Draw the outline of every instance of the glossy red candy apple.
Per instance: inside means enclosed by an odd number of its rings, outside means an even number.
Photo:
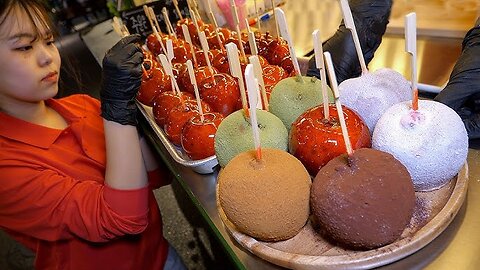
[[[289,74],[289,77],[297,75],[295,73],[295,72],[292,60],[291,59],[290,55],[282,59],[279,65],[280,66]]]
[[[218,41],[215,31],[211,31],[208,36],[206,36],[209,47],[213,49],[220,49],[222,48]],[[226,40],[230,39],[231,35],[231,31],[225,28],[218,28],[219,32],[218,34],[219,36],[220,41],[222,45],[226,44]]]
[[[277,45],[273,51],[269,55],[270,58],[267,58],[268,62],[273,65],[280,65],[280,64],[285,57],[289,57],[290,55],[289,49],[288,45],[284,44],[280,45]]]
[[[170,110],[167,117],[166,122],[164,126],[164,130],[167,137],[173,144],[180,146],[181,144],[181,137],[183,126],[193,117],[199,115],[199,113],[197,105],[196,100],[185,100],[183,104],[178,105]],[[204,112],[210,112],[211,110],[210,106],[202,101],[202,107]]]
[[[201,66],[203,67],[199,67],[195,68],[194,72],[197,84],[197,85],[202,84],[203,80],[211,78],[214,74],[218,73],[218,71],[213,66],[210,70],[210,68],[206,66]],[[194,94],[194,89],[193,85],[190,80],[190,77],[188,72],[183,72],[179,78],[179,86],[181,91],[186,91],[190,93]]]
[[[154,101],[155,97],[159,95],[162,92],[168,91],[172,91],[170,77],[166,74],[162,68],[157,67],[153,67],[152,63],[148,64],[148,68],[149,69],[145,68],[146,72],[143,73],[142,78],[141,85],[139,90],[137,94],[137,100],[143,104],[149,106],[153,106]],[[143,66],[147,66],[146,61]]]
[[[226,73],[230,74],[229,64],[228,59],[226,52],[221,52],[214,56],[212,63],[212,66],[216,68],[217,69],[219,73]]]
[[[154,34],[153,33],[149,35],[148,35],[146,39],[146,45],[150,52],[151,52],[156,55],[162,53],[162,48],[160,43]]]
[[[205,58],[205,54],[203,50],[197,50],[195,53],[196,58],[198,67],[199,66],[207,66],[207,63]],[[207,55],[208,55],[210,63],[214,62],[213,61],[213,57],[214,57],[212,52],[210,50]]]
[[[211,107],[213,111],[220,113],[226,117],[237,109],[237,103],[240,98],[240,94],[238,85],[237,81],[233,77],[228,74],[224,73],[213,74],[213,80],[204,80],[199,86],[199,91],[201,99],[208,103]]]
[[[265,86],[274,86],[280,81],[288,77],[288,74],[282,67],[274,65],[268,65],[262,68],[263,75],[263,78]]]
[[[179,39],[176,39],[176,41],[173,45],[173,49],[174,57],[172,60],[172,63],[184,63],[188,61],[186,60],[191,60],[193,59],[191,45],[187,42],[183,40]]]
[[[154,119],[158,126],[163,128],[166,122],[168,115],[173,108],[178,106],[181,102],[180,97],[172,91],[163,92],[158,95],[154,100],[152,111]],[[182,96],[184,100],[193,100],[195,99],[193,95],[183,91]]]
[[[303,113],[291,126],[289,142],[289,151],[302,162],[312,176],[316,176],[321,167],[337,156],[346,153],[346,147],[344,141],[336,107],[332,103],[329,107],[330,121],[324,120],[323,105],[312,108]],[[350,140],[353,149],[366,148],[371,147],[371,140],[369,131],[367,126],[360,116],[352,110],[344,106],[342,106]]]
[[[182,131],[181,142],[182,147],[186,153],[191,159],[196,160],[203,159],[215,155],[214,142],[215,135],[219,125],[224,118],[222,114],[216,112],[204,113],[204,119],[203,123],[199,114],[190,119],[184,126]]]

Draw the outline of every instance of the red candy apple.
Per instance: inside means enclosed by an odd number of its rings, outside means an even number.
[[[289,144],[289,151],[302,162],[312,176],[315,176],[321,168],[332,159],[342,154],[346,153],[346,147],[344,141],[336,107],[333,104],[329,106],[330,121],[324,120],[323,105],[317,106],[306,111],[292,124],[290,133]],[[371,147],[371,140],[369,131],[367,126],[358,114],[349,108],[342,106],[350,140],[353,149],[366,148]]]
[[[210,70],[210,68],[206,66],[200,66],[202,67],[195,68],[194,72],[197,84],[201,84],[205,79],[211,79],[212,75],[218,73],[218,72],[213,66]],[[193,95],[194,91],[193,84],[191,83],[189,73],[185,71],[180,76],[178,81],[180,85],[179,86],[182,91],[186,91],[192,93]]]
[[[170,77],[165,73],[163,69],[158,67],[154,67],[150,61],[147,65],[145,61],[144,66],[146,71],[142,76],[142,80],[140,88],[137,94],[137,100],[143,104],[148,106],[152,106],[154,102],[155,97],[159,95],[161,92],[170,91],[172,90]]]
[[[168,115],[173,108],[178,106],[181,102],[180,97],[172,91],[166,91],[168,92],[163,92],[158,95],[154,100],[152,111],[154,118],[155,122],[162,128],[163,128],[166,122]],[[182,97],[186,100],[191,99],[189,100],[194,100],[194,96],[189,93],[183,92]]]
[[[225,73],[221,73],[213,75],[213,80],[204,80],[199,86],[199,91],[201,99],[208,103],[212,108],[213,111],[218,112],[226,116],[235,111],[236,109],[237,103],[240,97],[240,94],[237,82],[233,77]]]
[[[204,113],[204,119],[203,123],[199,114],[190,119],[183,127],[181,139],[181,144],[184,150],[189,157],[194,160],[203,159],[215,155],[214,142],[215,135],[219,125],[224,118],[222,114],[216,112]]]
[[[167,137],[173,144],[180,146],[181,144],[181,137],[183,126],[193,117],[200,114],[199,113],[196,100],[185,100],[183,104],[178,105],[170,110],[167,117],[166,122],[164,126],[164,130]],[[211,110],[210,106],[202,101],[202,107],[204,112],[210,112]]]

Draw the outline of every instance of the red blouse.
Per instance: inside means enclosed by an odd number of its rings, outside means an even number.
[[[65,118],[69,125],[65,130],[53,129],[23,121],[0,112],[0,226],[36,253],[35,269],[162,269],[167,255],[168,243],[163,237],[161,215],[152,191],[147,187],[135,190],[116,190],[104,185],[106,154],[104,133],[99,101],[85,95],[74,95],[66,98],[46,101],[47,105],[55,110]],[[149,173],[149,180],[161,173],[156,171]]]

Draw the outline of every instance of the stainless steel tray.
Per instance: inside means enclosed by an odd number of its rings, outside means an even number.
[[[204,159],[198,160],[191,160],[186,154],[181,147],[176,146],[172,143],[169,140],[161,127],[160,128],[154,120],[152,108],[137,102],[137,106],[155,133],[161,141],[169,153],[176,162],[184,166],[192,168],[196,172],[202,174],[206,174],[213,173],[218,163],[215,155]]]

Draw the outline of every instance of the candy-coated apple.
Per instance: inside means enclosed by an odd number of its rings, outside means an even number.
[[[346,153],[346,147],[344,141],[336,107],[331,103],[329,107],[330,121],[324,120],[323,105],[317,106],[308,110],[304,113],[292,124],[290,133],[289,144],[289,151],[302,162],[312,176],[315,176],[321,168],[332,159],[342,154]],[[349,108],[342,106],[343,111],[349,136],[353,149],[366,148],[371,147],[371,140],[369,131],[367,126],[358,114]]]
[[[199,114],[190,119],[184,126],[182,131],[181,142],[182,147],[186,153],[191,159],[196,160],[203,159],[215,155],[214,142],[215,134],[221,122],[224,118],[222,114],[216,112],[204,113],[204,119],[203,123]]]
[[[230,74],[229,64],[227,56],[225,52],[221,52],[214,57],[212,62],[212,66],[216,68],[219,72],[220,73],[226,73]]]
[[[184,63],[188,61],[186,60],[191,60],[193,59],[192,55],[191,46],[190,44],[180,39],[177,39],[173,47],[174,58],[172,59],[172,63]]]
[[[215,31],[211,31],[207,37],[207,41],[209,45],[210,48],[215,49],[220,49],[222,48],[219,43]],[[231,36],[231,31],[225,28],[218,28],[219,32],[218,34],[222,45],[225,44],[226,40],[228,40]]]
[[[202,66],[195,69],[194,72],[197,84],[198,85],[199,85],[206,79],[210,78],[215,74],[219,72],[213,66],[210,70],[210,68],[206,66]],[[190,80],[190,77],[188,72],[183,72],[179,78],[180,88],[182,91],[186,91],[191,93],[193,94],[194,93],[194,89],[193,85]]]
[[[154,102],[152,110],[155,122],[161,127],[163,128],[166,122],[168,115],[173,108],[177,106],[181,103],[180,97],[172,91],[163,92],[158,95],[154,100]],[[182,92],[182,96],[184,100],[195,100],[194,96],[191,94],[186,92]]]
[[[145,68],[146,72],[142,75],[142,79],[140,88],[137,94],[137,100],[143,104],[148,106],[152,106],[154,102],[155,97],[159,95],[162,92],[168,91],[172,91],[170,77],[166,74],[162,68],[156,67],[151,66],[151,63],[143,66],[148,66],[149,69]]]
[[[164,130],[167,137],[173,144],[180,146],[181,144],[181,137],[183,126],[193,117],[199,114],[197,104],[195,100],[185,100],[183,104],[180,104],[170,110],[167,117],[166,122],[164,126]],[[211,110],[210,106],[202,101],[202,107],[204,112],[210,112]]]
[[[149,35],[148,34],[146,41],[146,45],[149,50],[154,54],[157,55],[161,53],[162,53],[162,48],[160,43],[154,34],[153,33]]]
[[[291,59],[290,55],[288,55],[288,56],[282,59],[279,65],[280,66],[289,74],[291,74],[288,76],[294,76],[296,75],[295,72],[292,60]]]
[[[280,64],[285,57],[289,57],[290,55],[289,49],[288,45],[284,44],[282,45],[277,45],[269,55],[270,58],[267,58],[268,62],[273,65],[280,65]]]
[[[213,111],[218,112],[226,116],[235,111],[237,106],[237,103],[240,97],[240,94],[237,82],[233,77],[225,73],[219,73],[213,75],[213,80],[204,80],[199,86],[199,91],[201,99],[208,103],[212,108]]]
[[[274,86],[280,81],[283,79],[288,77],[288,74],[282,67],[274,65],[268,65],[262,68],[263,75],[263,78],[265,86]]]

